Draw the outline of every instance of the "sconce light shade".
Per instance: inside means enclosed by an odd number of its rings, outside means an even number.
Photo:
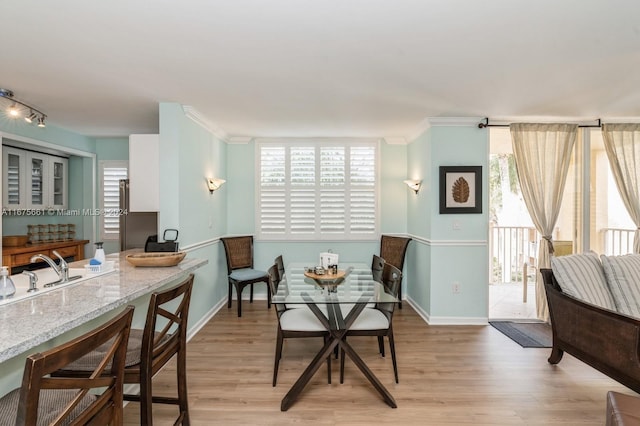
[[[422,181],[420,180],[405,180],[404,183],[417,194],[421,186]]]
[[[211,194],[212,193],[218,189],[226,182],[224,179],[215,178],[207,177],[209,178],[204,178],[206,179],[208,188]]]

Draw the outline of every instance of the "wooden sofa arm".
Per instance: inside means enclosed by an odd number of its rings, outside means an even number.
[[[562,357],[562,352],[565,351],[635,391],[640,393],[640,321],[624,315],[580,301],[562,292],[550,269],[542,270],[550,314],[553,333],[553,347],[549,362],[553,364],[558,363]]]

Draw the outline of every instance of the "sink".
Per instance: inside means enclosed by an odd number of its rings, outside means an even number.
[[[84,268],[69,268],[69,279],[66,283],[61,283],[57,274],[50,268],[46,268],[34,271],[38,278],[37,285],[38,291],[34,292],[27,292],[29,285],[29,276],[21,274],[12,275],[11,277],[16,288],[16,293],[10,298],[0,300],[0,306],[43,294],[53,290],[84,281],[110,273],[114,271],[113,269],[100,273],[90,273]]]

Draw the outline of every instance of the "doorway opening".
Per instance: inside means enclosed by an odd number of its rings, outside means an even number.
[[[489,252],[489,319],[513,319],[536,320],[536,280],[538,248],[540,237],[534,226],[524,202],[518,181],[509,128],[490,128],[489,191],[490,223]],[[556,256],[565,255],[593,250],[600,255],[620,255],[632,252],[635,227],[621,199],[607,160],[601,129],[583,128],[578,133],[568,171],[559,215],[552,236]]]

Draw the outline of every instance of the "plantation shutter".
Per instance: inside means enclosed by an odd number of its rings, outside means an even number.
[[[115,165],[111,166],[105,161],[102,173],[102,204],[101,202],[102,235],[102,240],[115,240],[119,239],[119,218],[120,214],[119,210],[120,206],[119,193],[119,180],[128,178],[128,170],[126,166],[121,166]]]
[[[350,232],[354,234],[375,234],[376,226],[375,208],[376,204],[375,153],[375,147],[352,147],[350,159],[350,177],[351,183],[350,188],[351,210],[350,215],[351,219],[350,226]]]
[[[259,167],[257,228],[260,239],[338,239],[375,238],[377,231],[376,211],[377,207],[376,157],[377,147],[375,142],[353,144],[332,142],[270,143],[258,144],[258,159]]]

